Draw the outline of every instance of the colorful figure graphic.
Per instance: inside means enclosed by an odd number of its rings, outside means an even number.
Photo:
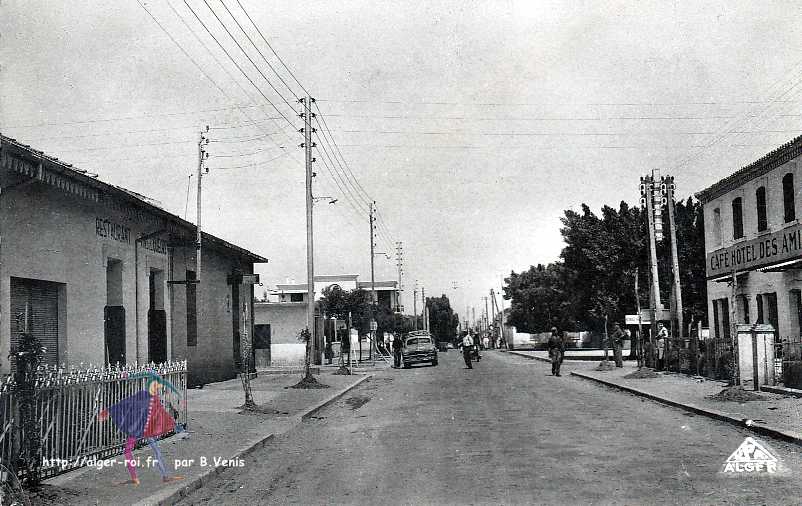
[[[162,387],[167,388],[180,397],[179,392],[170,382],[151,372],[144,372],[139,376],[148,378],[145,390],[140,391],[99,412],[99,420],[104,421],[110,417],[121,432],[127,435],[124,453],[130,480],[124,483],[138,485],[139,481],[132,452],[138,439],[145,438],[152,451],[163,482],[179,480],[180,476],[169,477],[166,470],[158,444],[157,437],[175,430],[179,432],[184,429],[175,423],[175,419],[165,409],[160,399],[159,392]]]

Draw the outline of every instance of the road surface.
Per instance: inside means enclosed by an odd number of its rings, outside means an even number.
[[[441,353],[439,366],[382,371],[307,422],[246,457],[245,468],[230,469],[184,500],[183,504],[682,504],[798,504],[802,495],[802,466],[798,446],[768,441],[770,451],[780,460],[784,475],[727,475],[720,472],[727,458],[750,434],[744,430],[569,377],[567,363],[562,378],[550,376],[550,365],[497,351],[488,351],[473,370],[466,370],[459,352]]]

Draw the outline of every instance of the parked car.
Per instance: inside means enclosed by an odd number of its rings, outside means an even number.
[[[408,333],[404,340],[404,345],[402,349],[402,359],[404,368],[409,368],[415,363],[429,362],[435,367],[438,363],[437,350],[433,339],[428,331],[415,331]]]

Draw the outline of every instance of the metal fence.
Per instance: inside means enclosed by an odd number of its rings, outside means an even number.
[[[780,379],[786,387],[795,388],[802,388],[802,337],[798,336],[785,336],[775,343],[775,359],[774,363],[775,371],[775,376]]]
[[[111,421],[99,422],[98,415],[101,410],[147,388],[149,379],[140,373],[151,372],[170,382],[179,393],[166,389],[160,399],[179,425],[186,428],[187,420],[186,402],[187,376],[187,361],[156,364],[99,367],[67,370],[50,366],[40,366],[37,372],[35,410],[41,441],[41,477],[46,478],[122,453],[126,437]],[[7,376],[0,387],[0,463],[21,475],[25,473],[18,461],[25,434],[19,422],[19,408],[12,376]],[[146,444],[143,438],[138,444]]]
[[[729,379],[732,366],[732,345],[728,338],[698,338],[694,336],[690,338],[672,338],[667,341],[664,361],[662,365],[665,370],[672,372],[676,372],[707,377],[711,379],[724,380]]]

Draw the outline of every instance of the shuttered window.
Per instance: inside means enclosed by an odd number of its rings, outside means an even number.
[[[28,311],[29,331],[37,338],[42,346],[47,347],[42,362],[52,365],[57,365],[59,360],[58,337],[59,328],[58,321],[58,294],[59,284],[44,281],[11,277],[11,343],[12,349],[16,349],[20,341],[20,337],[27,307]]]

